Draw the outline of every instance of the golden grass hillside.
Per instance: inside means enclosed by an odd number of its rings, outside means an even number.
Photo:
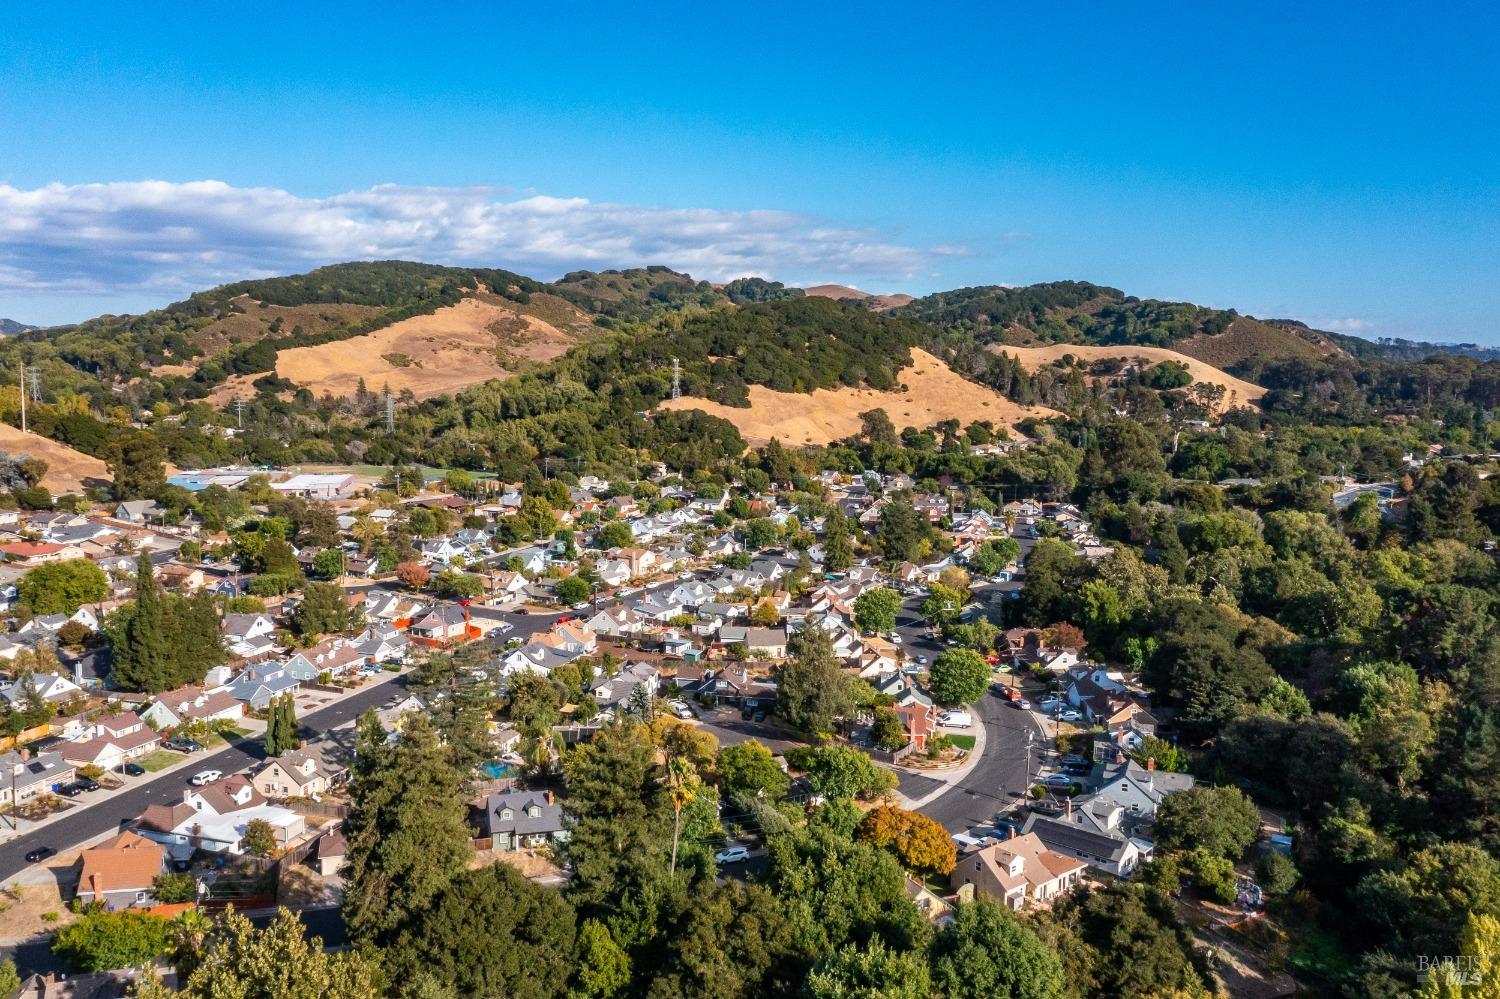
[[[0,422],[0,449],[13,456],[29,455],[48,462],[48,471],[40,483],[54,494],[81,492],[85,487],[109,483],[111,479],[105,462],[50,439]]]
[[[1343,354],[1342,349],[1325,341],[1315,343],[1294,333],[1248,317],[1237,317],[1223,333],[1210,336],[1198,336],[1177,342],[1181,352],[1219,368],[1226,368],[1259,355],[1280,359],[1299,357],[1312,359],[1331,354]]]
[[[1197,382],[1224,386],[1225,394],[1219,405],[1221,411],[1257,401],[1267,393],[1264,388],[1235,377],[1203,361],[1171,349],[1142,346],[1098,346],[1067,344],[1055,344],[1043,347],[1023,347],[991,345],[989,351],[1014,355],[1028,371],[1035,371],[1068,355],[1087,361],[1110,359],[1134,360],[1148,366],[1169,360],[1183,364]]]
[[[963,379],[937,357],[919,349],[912,350],[913,364],[900,373],[902,388],[892,391],[847,388],[815,390],[806,394],[777,392],[761,386],[749,387],[749,408],[731,407],[701,399],[685,398],[663,402],[661,408],[682,410],[697,409],[733,423],[750,445],[760,446],[775,438],[790,446],[824,445],[860,432],[860,414],[878,407],[885,410],[898,430],[908,427],[924,428],[950,418],[965,424],[986,419],[997,425],[1010,425],[1028,417],[1046,418],[1058,414],[1044,407],[1023,407],[1008,400],[992,389]]]
[[[509,376],[515,368],[529,362],[547,362],[561,355],[591,327],[584,315],[553,296],[537,296],[543,301],[520,309],[512,302],[482,292],[429,314],[412,317],[368,334],[314,346],[281,349],[277,354],[276,375],[309,389],[314,395],[353,396],[362,380],[370,392],[381,392],[387,385],[396,393],[410,390],[419,400],[456,392],[468,386]],[[253,382],[262,375],[234,376],[211,393],[210,402],[216,405],[254,394]],[[540,317],[537,313],[553,318],[557,324]]]
[[[910,303],[914,296],[903,294],[876,295],[847,286],[832,284],[825,284],[805,288],[803,293],[811,297],[823,297],[837,300],[852,299],[871,302],[872,309],[877,312],[892,309]]]

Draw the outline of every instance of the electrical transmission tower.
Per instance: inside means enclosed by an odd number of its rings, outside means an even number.
[[[676,400],[681,398],[680,370],[680,366],[678,358],[674,357],[672,361],[672,382],[671,399]]]
[[[33,365],[29,370],[29,380],[31,399],[33,403],[41,403],[40,377],[39,370]]]
[[[21,427],[23,433],[27,432],[27,393],[26,389],[27,375],[28,369],[23,360],[20,370],[20,387]]]
[[[385,391],[385,414],[387,433],[394,433],[395,411],[395,403],[394,396],[388,385]]]
[[[237,419],[237,426],[239,430],[243,430],[243,420],[244,402],[243,398],[236,398],[234,401]]]

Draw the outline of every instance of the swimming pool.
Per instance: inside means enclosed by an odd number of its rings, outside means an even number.
[[[512,764],[498,761],[483,764],[480,768],[482,773],[493,780],[515,776],[518,768]]]

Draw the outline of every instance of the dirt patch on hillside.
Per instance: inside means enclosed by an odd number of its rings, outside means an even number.
[[[12,456],[28,454],[48,462],[48,471],[40,483],[54,494],[82,491],[86,486],[104,484],[111,481],[105,462],[60,443],[33,433],[24,433],[18,428],[0,422],[0,449]]]
[[[750,408],[734,408],[700,399],[685,398],[662,403],[662,409],[697,409],[732,422],[751,445],[763,445],[774,437],[789,445],[824,445],[860,432],[860,414],[879,407],[885,410],[898,430],[908,427],[924,428],[947,419],[958,419],[962,425],[987,419],[997,425],[1010,425],[1028,417],[1046,418],[1058,414],[1044,407],[1023,407],[1008,400],[992,389],[963,379],[938,358],[919,349],[911,351],[915,362],[899,374],[903,387],[895,391],[843,388],[835,390],[819,389],[809,393],[782,393],[760,386],[749,387]]]
[[[988,349],[996,353],[1012,354],[1031,372],[1069,355],[1088,361],[1107,359],[1122,359],[1139,361],[1148,367],[1169,359],[1185,365],[1195,381],[1224,386],[1225,394],[1219,405],[1220,411],[1257,401],[1267,393],[1265,389],[1231,375],[1205,362],[1175,350],[1143,346],[1096,346],[1069,344],[1055,344],[1044,347],[1023,347],[991,345]]]

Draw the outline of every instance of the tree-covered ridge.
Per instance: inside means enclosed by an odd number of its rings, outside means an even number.
[[[983,286],[938,293],[920,298],[894,311],[943,328],[974,335],[986,343],[1000,338],[1009,327],[1020,326],[1044,341],[1108,345],[1127,344],[1165,346],[1199,335],[1213,335],[1225,331],[1238,313],[1182,303],[1140,299],[1113,288],[1076,281],[1062,281],[1017,288]]]
[[[709,308],[726,303],[746,304],[802,297],[801,289],[785,287],[782,283],[758,278],[741,278],[720,287],[661,266],[621,270],[570,272],[548,286],[553,292],[595,316],[600,326],[643,321],[665,312]]]
[[[507,270],[487,268],[460,268],[396,260],[345,263],[318,268],[305,274],[241,281],[196,294],[193,299],[205,297],[217,304],[244,295],[266,304],[288,306],[318,303],[346,303],[386,308],[398,308],[439,301],[450,304],[465,291],[476,290],[481,285],[498,295],[519,300],[526,294],[543,290],[542,283]]]

